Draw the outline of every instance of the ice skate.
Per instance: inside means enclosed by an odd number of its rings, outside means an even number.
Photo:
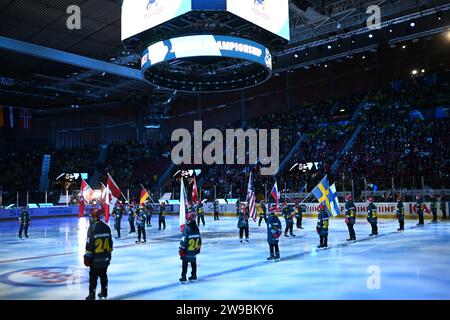
[[[95,291],[91,292],[89,294],[85,299],[86,300],[96,300],[95,293]]]
[[[187,279],[185,278],[180,278],[179,280],[181,284],[186,284],[187,283]]]
[[[107,290],[103,290],[98,294],[98,298],[104,298],[106,299],[108,295],[107,292]]]
[[[188,278],[189,281],[194,283],[198,282],[197,277],[196,276],[192,276]]]

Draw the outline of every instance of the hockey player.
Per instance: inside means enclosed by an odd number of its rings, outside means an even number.
[[[319,248],[325,248],[327,247],[327,243],[329,224],[329,216],[325,209],[325,207],[323,204],[319,204],[318,209],[318,221],[317,223],[316,230],[320,238],[320,243],[318,247]]]
[[[138,240],[134,242],[136,243],[140,243],[141,241],[141,236],[142,234],[143,241],[141,242],[146,243],[146,232],[145,228],[146,224],[146,215],[143,207],[140,207],[137,214],[136,219],[136,223],[138,230]]]
[[[264,200],[261,200],[260,204],[261,205],[257,206],[257,211],[259,215],[260,218],[259,219],[258,226],[260,226],[263,219],[267,225],[267,208],[266,208]]]
[[[446,206],[446,202],[445,195],[442,193],[440,197],[440,209],[442,213],[442,219],[445,220],[447,219]]]
[[[397,212],[396,214],[398,219],[399,225],[399,229],[396,230],[398,231],[403,231],[404,229],[404,222],[405,216],[403,200],[401,195],[400,194],[397,198]]]
[[[84,257],[84,262],[85,266],[90,267],[89,278],[89,294],[86,298],[86,300],[96,300],[95,296],[97,284],[97,279],[100,278],[101,287],[101,291],[98,296],[100,298],[107,298],[108,281],[107,270],[111,260],[111,253],[113,250],[113,243],[110,229],[108,225],[101,221],[101,211],[98,209],[91,209],[91,218],[95,221],[90,226],[87,232],[86,249]]]
[[[367,210],[368,213],[367,220],[370,224],[372,229],[372,234],[371,232],[370,236],[374,236],[378,235],[377,218],[377,208],[374,203],[374,199],[373,197],[369,197],[368,200],[369,204]]]
[[[348,193],[345,197],[345,221],[347,225],[349,232],[349,239],[347,239],[347,241],[351,241],[356,240],[356,236],[355,232],[354,227],[356,220],[356,208],[352,200],[352,196]]]
[[[147,227],[152,227],[151,221],[153,213],[153,207],[152,205],[148,205],[146,208],[146,221]]]
[[[241,213],[241,208],[242,210],[241,205],[239,198],[236,202],[236,217],[238,217]]]
[[[25,205],[22,209],[22,211],[19,217],[19,221],[20,225],[19,230],[19,238],[22,239],[22,233],[24,230],[25,237],[28,238],[28,230],[30,223],[30,216],[28,212],[28,209]]]
[[[199,201],[198,199],[197,208],[196,206],[197,216],[197,220],[198,228],[200,225],[200,220],[202,223],[204,227],[205,225],[205,220],[204,216],[205,212],[204,211],[203,204],[200,199]]]
[[[296,225],[297,229],[303,229],[302,224],[302,219],[304,210],[305,212],[305,207],[304,205],[300,205],[297,199],[295,201],[294,212],[296,219]]]
[[[121,238],[121,231],[120,233],[121,227],[121,220],[125,211],[123,207],[119,208],[115,207],[112,214],[115,220],[114,223],[114,229],[116,230],[117,234],[116,240]]]
[[[128,207],[128,219],[130,227],[130,229],[129,233],[134,233],[136,232],[135,227],[135,220],[136,212],[135,212],[133,204],[129,204]]]
[[[250,243],[249,238],[249,224],[248,219],[249,221],[248,207],[245,207],[240,210],[239,211],[238,222],[237,226],[239,229],[239,235],[240,243],[243,243],[243,237],[245,233],[245,241]]]
[[[159,222],[158,220],[159,229],[157,230],[161,230],[161,227],[163,227],[162,231],[163,230],[165,230],[166,226],[166,220],[165,222],[166,212],[166,207],[164,202],[162,202],[160,206],[159,213]]]
[[[279,239],[282,233],[282,228],[281,223],[279,219],[275,214],[275,210],[270,210],[270,212],[267,221],[267,241],[269,245],[270,256],[266,260],[273,260],[278,261],[280,260],[279,245]]]
[[[214,221],[218,221],[220,220],[219,217],[219,202],[216,198],[215,201],[213,203],[214,220]]]
[[[436,223],[438,222],[437,217],[437,202],[436,198],[434,194],[433,193],[430,197],[431,204],[430,207],[431,212],[433,217],[432,219],[432,223]]]
[[[421,193],[419,193],[416,197],[416,210],[418,215],[419,221],[417,225],[418,226],[423,226],[424,224],[424,209],[423,198]]]
[[[201,247],[202,242],[200,232],[195,220],[195,213],[191,212],[188,212],[185,217],[186,223],[182,236],[180,243],[179,250],[180,259],[182,260],[182,271],[181,275],[180,282],[184,284],[186,283],[186,276],[188,268],[188,264],[191,263],[191,276],[188,280],[193,282],[197,281],[197,272],[196,255],[200,253]]]
[[[288,232],[289,230],[290,236],[295,237],[295,234],[293,234],[293,210],[288,206],[286,202],[283,203],[282,214],[285,219],[286,225],[285,230],[285,234],[284,232],[285,237],[289,237]]]

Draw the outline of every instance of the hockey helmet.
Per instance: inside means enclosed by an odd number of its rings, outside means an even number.
[[[324,211],[325,210],[325,206],[323,204],[319,204],[318,209],[318,211]]]
[[[96,208],[92,208],[90,211],[90,215],[93,220],[100,220],[102,214],[100,209]]]
[[[196,216],[194,212],[188,212],[187,214],[186,212],[185,219],[187,223],[188,223],[192,221],[195,221]]]
[[[347,202],[352,200],[352,195],[350,194],[346,194],[345,198],[345,202],[346,200]]]

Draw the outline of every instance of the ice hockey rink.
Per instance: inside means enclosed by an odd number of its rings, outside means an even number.
[[[280,247],[282,260],[278,262],[267,262],[266,226],[257,227],[257,223],[250,223],[250,243],[239,244],[237,222],[234,217],[223,217],[217,223],[211,216],[206,216],[206,227],[201,227],[203,242],[202,251],[198,258],[198,283],[179,284],[181,262],[178,256],[179,235],[178,216],[167,216],[167,230],[157,231],[157,217],[152,218],[152,228],[147,228],[147,243],[135,245],[135,234],[128,235],[128,220],[122,220],[122,240],[114,240],[114,249],[109,272],[109,299],[185,300],[190,299],[250,300],[311,299],[450,299],[450,225],[447,221],[432,225],[427,221],[425,227],[416,227],[416,221],[406,220],[406,232],[397,232],[397,220],[379,220],[379,237],[369,238],[370,227],[362,217],[355,226],[358,242],[346,243],[347,229],[343,219],[334,219],[331,223],[328,250],[317,249],[318,237],[315,231],[316,219],[308,218],[304,220],[304,230],[294,228],[295,238],[281,238]],[[89,221],[85,218],[70,218],[32,219],[29,239],[17,240],[17,221],[0,221],[0,299],[49,299],[53,300],[84,299],[88,292],[88,269],[83,264],[85,236]]]

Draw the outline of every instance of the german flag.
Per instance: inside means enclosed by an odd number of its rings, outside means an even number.
[[[143,188],[140,195],[140,205],[144,205],[146,201],[149,197],[149,195],[146,189],[144,188]]]

